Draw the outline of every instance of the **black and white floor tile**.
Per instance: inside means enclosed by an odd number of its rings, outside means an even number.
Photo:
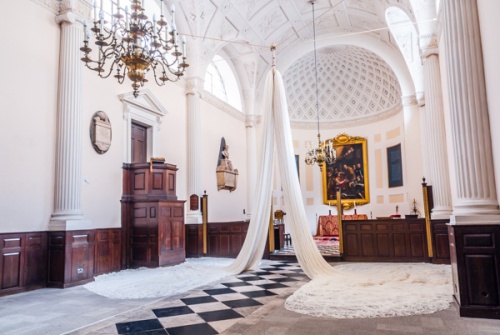
[[[340,252],[339,245],[340,244],[336,243],[335,244],[331,244],[317,245],[318,249],[323,256],[336,257],[340,257]],[[295,255],[295,251],[293,245],[285,245],[281,250],[274,252],[279,255],[293,256]]]
[[[116,334],[129,335],[206,335],[219,334],[247,316],[277,296],[285,294],[294,286],[304,279],[305,275],[297,263],[281,262],[267,262],[255,271],[246,272],[235,276],[212,287],[193,291],[192,293],[179,299],[167,300],[159,306],[154,306],[151,310],[151,317],[139,320],[130,320],[116,324]]]

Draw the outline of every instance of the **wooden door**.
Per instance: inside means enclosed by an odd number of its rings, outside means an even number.
[[[132,123],[131,132],[132,133],[131,138],[131,147],[132,151],[131,153],[132,159],[131,163],[142,163],[147,162],[147,127],[134,123]]]

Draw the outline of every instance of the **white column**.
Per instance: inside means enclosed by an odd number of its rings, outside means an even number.
[[[187,102],[187,114],[188,136],[187,150],[188,160],[187,172],[188,174],[188,184],[187,182],[188,195],[197,194],[200,198],[203,194],[201,187],[201,182],[200,149],[202,144],[200,135],[201,133],[200,106],[200,94],[197,86],[202,82],[197,78],[191,78],[187,80],[186,92]],[[200,210],[189,210],[186,216],[186,222],[191,224],[202,223],[202,216]]]
[[[59,62],[58,105],[57,146],[56,158],[55,209],[49,225],[49,230],[66,230],[85,229],[90,227],[90,221],[84,220],[81,208],[82,176],[81,168],[82,164],[82,80],[82,67],[80,47],[82,43],[83,27],[81,23],[76,21],[74,14],[69,7],[66,12],[56,17],[56,21],[61,25],[61,38]]]
[[[247,200],[246,219],[250,220],[252,215],[253,207],[253,202],[256,190],[257,179],[256,142],[256,116],[252,114],[253,115],[247,115],[245,121],[246,130],[247,166],[247,186]]]
[[[432,185],[432,192],[434,206],[431,213],[433,219],[448,219],[452,213],[452,206],[446,136],[441,80],[436,35],[432,34],[425,36],[421,36],[421,45],[423,48],[422,58],[423,58],[424,82],[426,99],[424,123],[425,130],[423,138],[425,143],[425,159],[428,175],[425,176],[428,184]]]
[[[476,0],[456,0],[454,1],[442,1],[443,18],[442,23],[444,45],[446,49],[446,69],[449,94],[451,133],[455,168],[457,196],[453,208],[453,215],[452,222],[458,223],[471,221],[478,222],[477,215],[500,215],[499,211],[494,176],[489,118],[484,74],[480,32]],[[482,221],[489,221],[498,219],[484,217]]]
[[[419,108],[418,101],[415,95],[402,97],[402,99],[404,118],[404,145],[402,155],[403,163],[405,174],[403,180],[407,193],[408,212],[411,211],[411,205],[414,199],[417,199],[417,204],[421,213],[423,212],[422,200],[422,195],[421,182],[423,173],[422,156],[422,151],[419,139],[420,137],[420,128]],[[421,101],[424,98],[420,97]]]

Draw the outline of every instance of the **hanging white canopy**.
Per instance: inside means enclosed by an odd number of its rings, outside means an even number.
[[[335,272],[324,259],[315,245],[308,227],[300,186],[296,170],[294,154],[292,144],[292,138],[285,92],[282,78],[279,72],[273,67],[266,78],[264,102],[263,144],[258,181],[258,185],[254,201],[254,208],[247,235],[242,248],[234,263],[229,266],[228,270],[233,273],[238,273],[255,267],[262,257],[266,243],[271,205],[273,162],[275,143],[285,202],[289,227],[298,261],[306,275],[312,279],[320,275],[331,274]]]

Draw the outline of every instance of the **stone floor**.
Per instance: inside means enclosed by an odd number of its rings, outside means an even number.
[[[158,299],[119,300],[106,298],[92,293],[81,286],[67,289],[43,289],[0,298],[0,334],[7,335],[36,334],[45,335],[67,334],[82,335],[86,334],[167,335],[208,335],[213,334],[242,335],[285,335],[304,334],[312,335],[335,334],[474,334],[500,334],[500,320],[459,318],[457,306],[453,304],[449,309],[432,314],[393,318],[349,319],[332,319],[307,316],[288,311],[284,307],[284,300],[308,280],[296,263],[277,261],[265,261],[259,270],[226,278],[208,287],[202,287],[178,296]]]

